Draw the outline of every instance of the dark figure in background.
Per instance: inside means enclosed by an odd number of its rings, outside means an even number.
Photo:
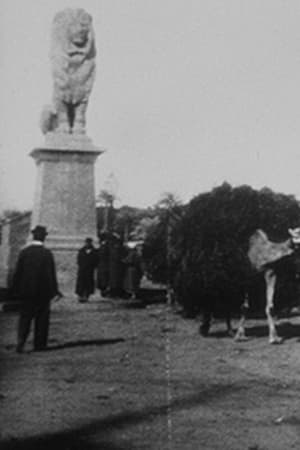
[[[49,327],[50,311],[50,300],[57,296],[60,297],[57,281],[54,258],[50,250],[44,247],[44,243],[47,233],[46,227],[38,225],[32,230],[33,237],[33,241],[20,252],[13,278],[12,289],[13,295],[22,301],[18,327],[17,350],[18,354],[23,351],[26,340],[29,334],[32,320],[34,319],[34,350],[39,351],[44,350],[47,345]]]
[[[108,237],[107,233],[101,233],[99,240],[100,240],[99,245],[98,251],[97,272],[97,286],[100,291],[102,296],[105,297],[107,294],[109,283],[109,244]]]
[[[90,295],[94,293],[95,286],[95,282],[94,278],[95,270],[97,263],[97,254],[96,250],[93,245],[93,240],[90,238],[86,238],[84,246],[78,251],[77,258],[77,263],[78,267],[76,283],[76,293],[78,297],[79,302],[83,303],[87,302]]]
[[[138,292],[140,285],[140,281],[143,275],[142,262],[140,250],[134,243],[133,246],[129,248],[128,255],[124,258],[123,263],[125,264],[124,287],[125,292],[129,294],[131,299],[137,299]]]
[[[120,297],[123,293],[123,288],[122,290],[123,282],[124,266],[122,261],[124,257],[124,250],[122,241],[120,237],[115,233],[111,233],[109,240],[109,282],[108,295],[111,297]]]

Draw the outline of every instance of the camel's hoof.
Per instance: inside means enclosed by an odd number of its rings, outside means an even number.
[[[249,338],[244,335],[245,336],[235,336],[234,339],[235,342],[244,342],[249,340]]]
[[[282,344],[283,342],[283,338],[279,337],[275,337],[277,338],[273,338],[269,340],[269,343],[272,345]]]

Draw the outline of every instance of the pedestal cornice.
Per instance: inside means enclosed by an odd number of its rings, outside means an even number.
[[[103,153],[105,149],[94,145],[91,139],[87,135],[83,134],[82,135],[63,133],[50,132],[45,135],[45,143],[35,149],[29,154],[34,157],[37,152],[47,151],[70,152],[89,153],[93,153],[96,155]]]

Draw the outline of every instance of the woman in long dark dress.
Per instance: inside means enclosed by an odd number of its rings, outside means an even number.
[[[98,250],[97,273],[97,287],[100,291],[103,298],[108,295],[109,283],[109,245],[108,236],[105,232],[100,235],[100,241]]]
[[[97,253],[93,245],[93,240],[90,238],[86,238],[85,244],[79,251],[77,257],[77,264],[78,266],[76,284],[76,293],[78,296],[78,300],[83,303],[88,301],[89,296],[94,293],[95,285],[95,270],[97,262]]]

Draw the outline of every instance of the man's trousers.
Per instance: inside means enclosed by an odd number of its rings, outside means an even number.
[[[19,319],[18,330],[18,348],[22,349],[24,346],[30,331],[32,321],[34,321],[34,350],[41,350],[45,349],[47,345],[49,328],[50,310],[50,302],[44,302],[37,306],[33,306],[24,301],[22,306]]]

